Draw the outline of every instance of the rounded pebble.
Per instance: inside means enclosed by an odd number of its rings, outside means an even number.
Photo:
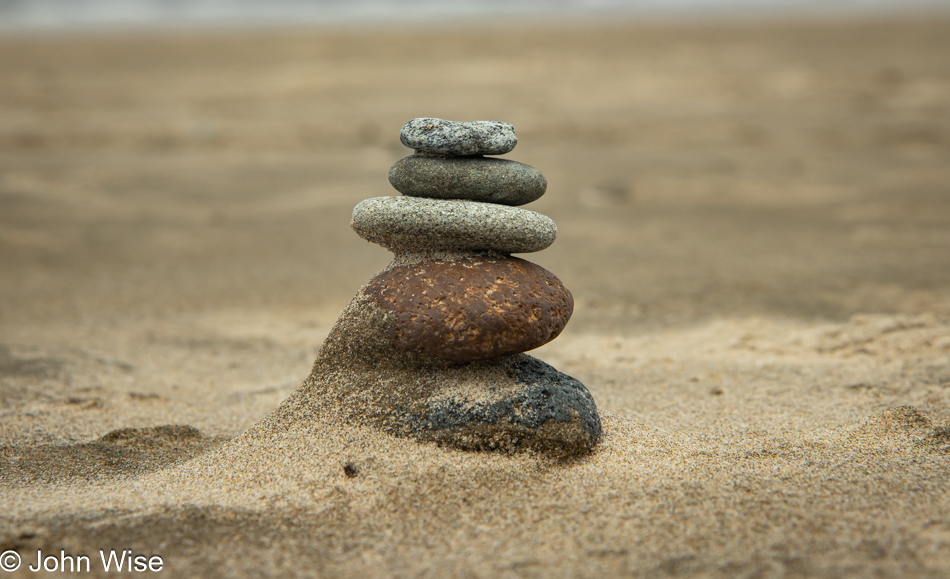
[[[549,246],[556,239],[557,227],[553,220],[537,212],[513,207],[469,201],[431,199],[393,196],[366,199],[354,207],[351,226],[361,237],[397,253],[422,253],[441,250],[494,251],[505,253],[522,253],[539,251]]]
[[[401,193],[410,196],[445,199],[460,199],[515,206],[527,204],[540,198],[546,190],[547,182],[540,171],[528,165],[510,160],[491,158],[454,158],[414,155],[398,160],[390,169],[389,179],[394,188]]]
[[[460,122],[424,117],[411,120],[400,130],[400,140],[407,147],[420,151],[453,156],[488,155],[501,155],[509,152],[518,144],[512,124],[494,121],[482,121]]]
[[[390,268],[374,278],[363,291],[383,309],[395,316],[390,332],[397,346],[405,350],[418,351],[451,362],[467,362],[516,354],[539,347],[557,337],[570,319],[574,304],[573,297],[556,276],[540,266],[521,259],[510,258],[467,258],[450,261],[431,261]]]

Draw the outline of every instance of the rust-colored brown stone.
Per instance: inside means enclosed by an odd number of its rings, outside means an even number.
[[[466,362],[515,354],[536,348],[552,340],[562,331],[573,311],[573,297],[556,276],[536,264],[513,257],[461,258],[453,261],[432,261],[394,267],[376,276],[363,291],[382,308],[396,316],[391,335],[398,346],[407,350],[419,351],[451,362]]]

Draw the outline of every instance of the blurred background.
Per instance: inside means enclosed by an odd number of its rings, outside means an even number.
[[[443,0],[0,0],[0,493],[0,545],[83,554],[113,543],[162,556],[179,575],[232,576],[292,567],[327,575],[390,565],[390,574],[444,576],[456,567],[480,575],[947,576],[946,458],[950,395],[950,0],[489,0],[478,2]],[[203,461],[221,494],[190,494],[203,483],[134,477],[234,438],[260,421],[300,386],[334,321],[358,288],[388,263],[390,253],[359,238],[348,226],[353,205],[368,197],[396,194],[387,179],[390,165],[410,153],[397,138],[403,123],[420,116],[511,122],[520,140],[508,158],[530,164],[547,175],[548,194],[526,207],[556,220],[559,239],[545,251],[524,256],[558,275],[577,300],[571,323],[537,356],[588,385],[613,439],[592,461],[509,468],[500,462],[444,463],[415,454],[379,458],[373,440],[316,422],[279,441],[263,434],[256,451]],[[254,464],[280,465],[313,442],[314,461],[344,461],[319,439],[345,436],[364,478],[330,480],[325,470],[263,473]],[[129,430],[164,425],[172,444]],[[227,471],[247,458],[248,472],[234,478]],[[10,481],[38,481],[10,491]]]
[[[513,122],[521,141],[508,157],[536,166],[549,178],[548,194],[529,208],[551,215],[561,227],[557,244],[531,258],[559,275],[578,298],[573,329],[633,333],[720,317],[760,315],[839,321],[859,312],[950,313],[950,3],[944,1],[654,0],[354,1],[0,0],[0,323],[8,330],[43,323],[112,323],[229,311],[318,315],[331,321],[360,285],[387,262],[388,253],[359,239],[348,227],[350,209],[365,197],[396,194],[387,181],[388,166],[409,152],[398,141],[399,128],[414,116]]]

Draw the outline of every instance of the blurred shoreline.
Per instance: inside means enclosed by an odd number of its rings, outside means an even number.
[[[410,3],[387,0],[368,0],[353,2],[284,0],[266,3],[243,3],[236,0],[205,0],[183,3],[166,0],[140,0],[132,2],[109,0],[43,0],[28,2],[0,0],[0,35],[45,32],[111,32],[124,30],[288,28],[309,27],[340,27],[351,29],[439,23],[449,25],[490,26],[508,23],[515,24],[573,22],[601,24],[616,21],[635,22],[753,20],[844,18],[879,18],[897,16],[950,15],[950,0],[854,0],[828,3],[811,0],[676,0],[672,1],[642,0],[635,2],[623,0],[522,0],[476,3],[418,0]]]

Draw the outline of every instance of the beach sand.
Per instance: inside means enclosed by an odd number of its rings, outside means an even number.
[[[161,556],[165,576],[462,577],[947,577],[950,573],[950,63],[950,18],[778,22],[557,24],[348,30],[181,31],[0,37],[0,552],[17,551],[24,565],[9,577],[32,577],[37,552],[90,556],[92,575],[103,575],[99,549]],[[397,141],[401,124],[416,116],[511,121],[520,141],[509,157],[538,167],[548,178],[548,193],[528,208],[550,215],[560,226],[554,246],[529,258],[558,275],[576,297],[575,315],[559,339],[531,353],[587,384],[604,417],[604,439],[591,455],[568,462],[536,455],[464,452],[390,437],[290,403],[272,415],[306,378],[322,341],[353,294],[388,262],[389,253],[349,230],[349,212],[363,198],[393,194],[386,171],[408,151]]]

